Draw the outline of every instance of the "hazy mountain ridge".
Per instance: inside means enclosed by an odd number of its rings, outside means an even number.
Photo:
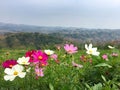
[[[4,23],[0,22],[0,31],[3,30],[6,32],[7,31],[12,32],[16,32],[14,31],[19,32],[43,32],[43,33],[47,31],[47,33],[51,33],[52,32],[53,33],[62,31],[63,32],[68,32],[69,29],[71,33],[72,32],[76,32],[80,30],[81,31],[88,30],[92,31],[90,30],[94,31],[98,30],[96,31],[104,31],[109,32],[115,30],[120,30],[120,29],[93,29],[85,28],[71,27],[64,27],[54,26],[56,27],[48,26],[40,26],[30,25],[18,24]]]
[[[65,28],[63,27],[55,27],[41,26],[28,25],[20,24],[14,24],[6,23],[8,24],[4,23],[0,23],[0,33],[2,29],[3,32],[33,32],[48,33],[52,33],[58,31],[56,30],[61,30]],[[5,31],[3,31],[3,30],[4,30]]]
[[[57,27],[40,26],[28,25],[20,24],[0,23],[0,33],[5,33],[9,32],[13,33],[24,32],[37,32],[41,33],[50,34],[55,36],[59,36],[65,38],[75,39],[81,41],[105,41],[120,40],[120,29],[91,29],[85,28],[69,27],[59,27],[55,26]]]

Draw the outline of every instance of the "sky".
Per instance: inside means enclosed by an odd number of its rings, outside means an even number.
[[[104,29],[102,28],[109,29],[120,29],[120,0],[0,0],[0,22],[18,24],[36,25],[41,26],[60,26],[71,27],[90,28],[97,28]]]

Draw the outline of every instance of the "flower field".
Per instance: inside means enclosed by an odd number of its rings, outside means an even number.
[[[120,53],[118,48],[111,46],[106,47],[109,49],[105,50],[101,50],[97,47],[91,44],[85,44],[85,46],[84,50],[81,50],[76,46],[72,44],[64,44],[66,45],[56,47],[56,49],[54,50],[47,49],[43,50],[5,50],[1,49],[0,52],[0,90],[119,90],[120,88]]]

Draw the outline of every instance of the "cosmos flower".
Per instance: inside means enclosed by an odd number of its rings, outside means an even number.
[[[40,68],[36,66],[35,71],[36,76],[39,77],[39,76],[42,77],[44,76],[43,69],[44,68]]]
[[[72,54],[77,52],[78,48],[76,47],[72,44],[68,45],[70,44],[65,44],[64,48],[67,53]]]
[[[89,44],[89,47],[86,43],[85,45],[85,49],[88,50],[86,52],[87,54],[91,54],[97,56],[99,56],[100,52],[97,52],[97,48],[92,48],[92,44]]]
[[[17,62],[16,60],[6,60],[6,61],[2,63],[2,67],[5,68],[11,68],[18,63]]]
[[[52,54],[50,57],[55,60],[58,58],[57,54]]]
[[[44,50],[44,51],[47,55],[51,55],[54,54],[54,51],[47,49],[49,50]]]
[[[36,63],[40,63],[47,62],[48,58],[48,55],[40,50],[39,50],[33,54],[33,58],[34,58],[33,62]]]
[[[72,60],[72,64],[75,68],[76,67],[82,68],[84,66],[79,64],[78,64],[73,61]]]
[[[112,49],[116,48],[114,47],[109,45],[108,48]]]
[[[3,71],[7,74],[4,76],[4,78],[7,82],[8,80],[12,81],[16,78],[15,77],[19,76],[17,77],[24,78],[26,74],[26,72],[23,72],[24,68],[23,66],[17,64],[15,65],[11,68],[7,68]]]
[[[118,53],[114,53],[114,51],[111,55],[111,56],[116,57],[118,56]]]
[[[25,53],[25,57],[30,57],[29,60],[29,62],[33,62],[33,53],[37,52],[35,51],[37,50],[30,50],[32,51],[28,51]]]
[[[30,64],[29,59],[29,57],[25,57],[23,56],[22,58],[18,58],[17,62],[20,64],[25,65],[29,65]]]
[[[108,61],[108,57],[105,53],[103,56],[102,54],[102,58],[107,61]]]
[[[41,61],[39,64],[40,67],[43,67],[48,65],[48,62],[46,61]]]

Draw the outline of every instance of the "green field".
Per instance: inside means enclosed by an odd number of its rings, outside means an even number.
[[[99,50],[99,47],[98,48],[99,53],[100,51],[100,55],[99,56],[89,55],[86,52],[86,50],[79,50],[79,48],[77,53],[71,54],[66,53],[66,52],[63,47],[60,50],[54,49],[56,55],[57,53],[59,62],[55,62],[55,60],[49,58],[48,63],[48,65],[44,67],[44,76],[37,79],[36,80],[34,69],[31,69],[29,73],[28,72],[24,78],[21,78],[17,77],[12,81],[5,81],[3,77],[4,77],[5,73],[4,72],[5,69],[2,66],[2,62],[6,60],[13,59],[17,60],[20,57],[25,56],[25,54],[28,50],[17,50],[10,49],[12,50],[2,49],[0,51],[0,65],[1,63],[0,70],[0,90],[119,90],[120,88],[120,53],[118,49]],[[108,60],[104,60],[101,56],[105,54],[108,56]],[[73,61],[79,65],[83,65],[83,67],[75,66],[74,67],[72,63]],[[79,58],[83,55],[87,58],[83,60]],[[112,56],[112,53],[116,53],[119,55],[117,56]]]

